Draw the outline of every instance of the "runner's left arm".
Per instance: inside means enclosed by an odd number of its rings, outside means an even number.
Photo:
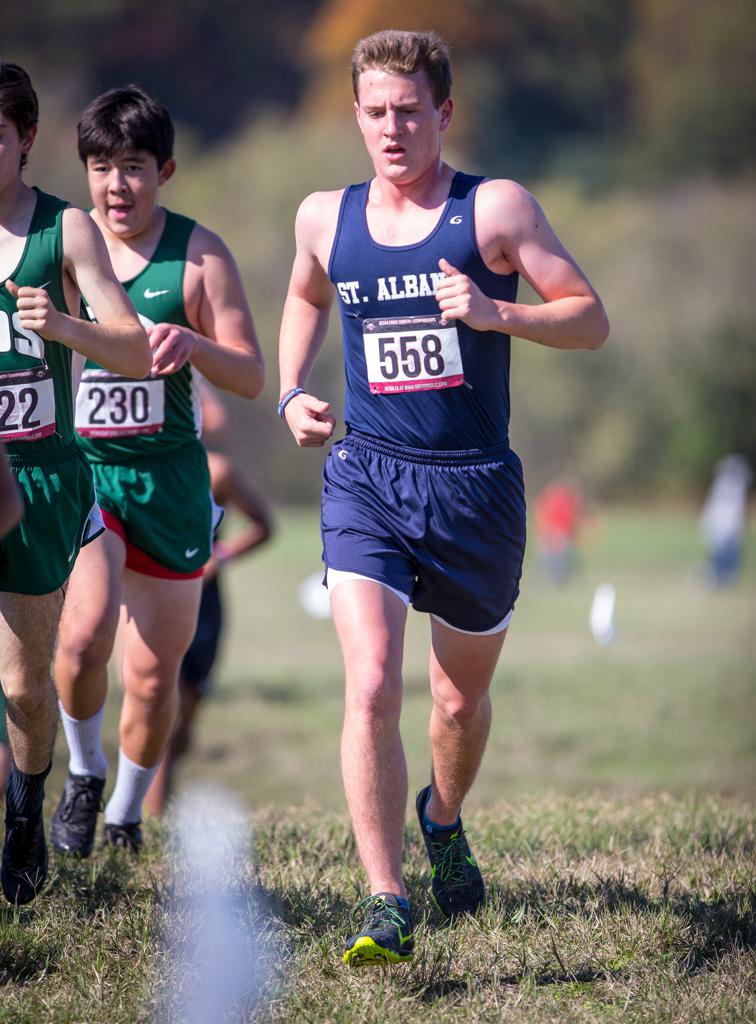
[[[193,230],[188,249],[184,291],[189,319],[196,329],[192,330],[176,325],[159,323],[150,332],[150,343],[153,353],[153,371],[160,374],[175,373],[187,360],[213,384],[220,388],[248,398],[257,398],[266,383],[264,362],[240,274],[233,256],[219,237],[198,224]]]
[[[96,323],[57,310],[44,287],[19,287],[9,281],[6,286],[16,300],[22,326],[35,332],[45,339],[58,342],[93,360],[106,369],[133,378],[142,378],[149,372],[151,360],[147,338],[130,301],[115,276],[103,237],[90,217],[80,209],[66,208],[62,216],[63,274],[79,293],[85,296],[97,319]]]
[[[449,318],[458,319],[478,331],[499,331],[549,347],[564,349],[598,349],[608,337],[609,323],[601,300],[583,272],[562,244],[535,198],[522,187],[509,180],[493,180],[480,184],[475,206],[476,234],[481,254],[494,272],[508,273],[516,270],[527,280],[543,301],[540,305],[495,300],[485,295],[472,280],[444,259],[439,261],[440,269],[448,276],[437,285],[436,295],[441,311]]]

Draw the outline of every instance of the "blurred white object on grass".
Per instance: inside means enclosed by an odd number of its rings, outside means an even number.
[[[591,607],[589,619],[590,628],[595,640],[600,644],[607,645],[616,639],[617,631],[614,619],[616,592],[614,585],[610,583],[603,583],[596,588]]]
[[[177,801],[173,826],[174,838],[172,863],[174,887],[169,906],[168,948],[172,978],[164,1020],[168,1024],[222,1024],[252,1011],[259,1003],[264,983],[266,958],[261,933],[261,912],[254,889],[245,882],[252,852],[252,833],[248,811],[229,794],[214,787],[196,787],[184,792]]]
[[[323,571],[322,570],[306,577],[298,587],[298,598],[301,606],[307,615],[316,619],[323,620],[331,618],[330,596],[328,590],[323,584]]]

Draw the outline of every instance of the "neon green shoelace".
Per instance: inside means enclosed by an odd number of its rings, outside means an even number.
[[[352,913],[352,921],[356,918],[362,909],[372,905],[372,908],[365,923],[364,930],[368,930],[376,923],[383,921],[387,918],[400,930],[400,935],[406,926],[406,922],[397,908],[388,904],[384,897],[372,895],[365,898],[359,902]]]
[[[461,888],[467,884],[465,869],[466,862],[461,841],[463,833],[461,831],[451,838],[437,842],[432,840],[434,854],[437,859],[437,875],[452,888]]]

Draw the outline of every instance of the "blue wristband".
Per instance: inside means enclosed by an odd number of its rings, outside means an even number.
[[[284,418],[284,411],[289,402],[295,397],[306,392],[300,387],[296,387],[286,392],[281,398],[277,407],[277,413],[279,417]]]

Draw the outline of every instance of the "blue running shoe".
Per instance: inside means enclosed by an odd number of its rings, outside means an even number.
[[[428,786],[419,792],[416,801],[416,808],[431,867],[432,887],[432,898],[441,913],[448,918],[463,914],[474,914],[484,901],[484,886],[482,876],[469,846],[460,818],[458,824],[448,829],[432,828],[425,822],[424,811],[432,788]]]
[[[380,893],[368,897],[360,902],[355,909],[355,915],[364,908],[368,908],[363,929],[347,940],[342,962],[351,966],[358,966],[377,963],[397,963],[411,960],[414,952],[413,926],[409,910],[402,905],[394,893]]]

